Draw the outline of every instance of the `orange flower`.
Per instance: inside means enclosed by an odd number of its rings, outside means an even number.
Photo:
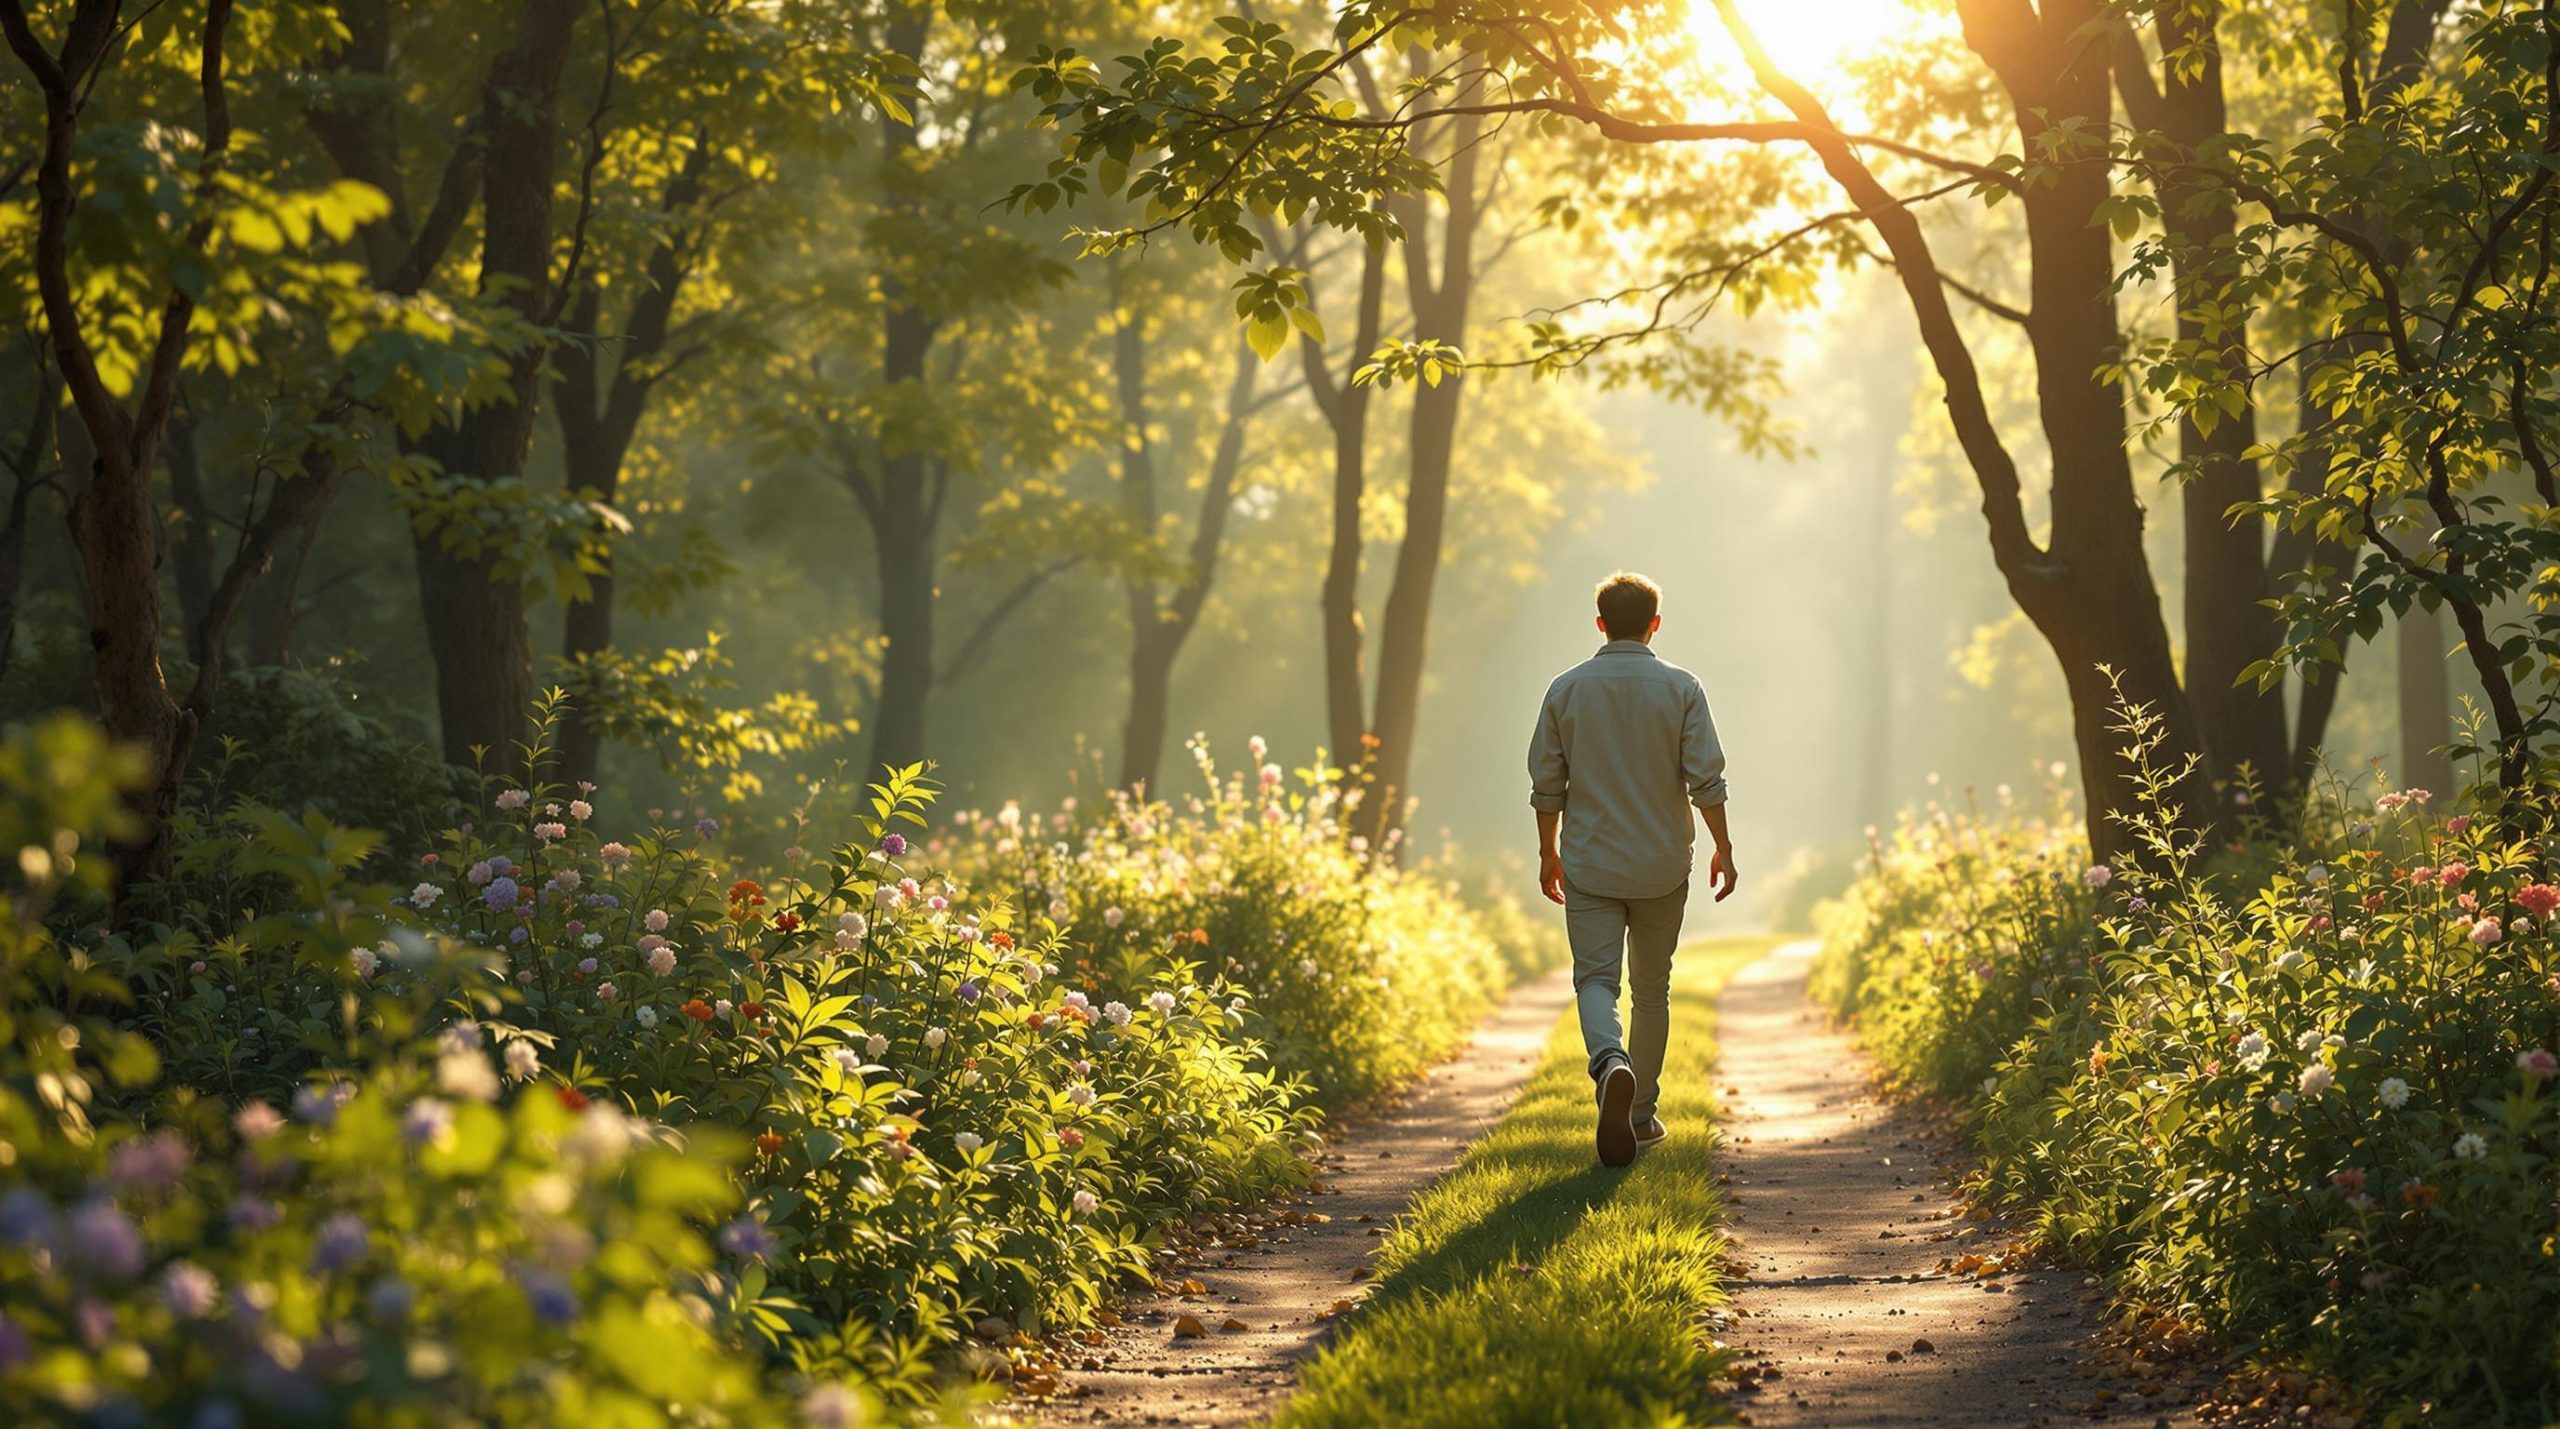
[[[741,1014],[751,1019],[760,1019],[768,1015],[768,1010],[762,1002],[750,1001],[739,1005],[738,1009]]]
[[[2415,1210],[2425,1210],[2434,1206],[2439,1194],[2438,1188],[2428,1184],[2413,1181],[2402,1186],[2400,1190],[2400,1197],[2404,1204]]]
[[[796,930],[800,925],[801,921],[797,915],[786,912],[775,916],[774,925],[777,930],[787,933]]]
[[[573,1086],[562,1084],[555,1088],[556,1095],[561,1104],[570,1111],[576,1112],[585,1110],[589,1104],[589,1099]]]
[[[699,998],[694,998],[685,1003],[681,1010],[688,1017],[700,1023],[709,1023],[715,1018],[715,1011],[709,1004]]]
[[[1194,928],[1189,935],[1190,940],[1196,945],[1205,945],[1209,940],[1209,936],[1204,928]]]
[[[777,1132],[768,1130],[759,1134],[755,1139],[755,1144],[758,1150],[768,1156],[778,1155],[783,1148],[784,1138]]]
[[[1014,940],[1009,934],[1002,932],[996,932],[988,936],[988,943],[994,948],[1000,950],[1011,950],[1015,945]]]
[[[1035,1032],[1040,1031],[1046,1024],[1047,1019],[1044,1013],[1033,1012],[1026,1018],[1026,1024],[1029,1029]]]

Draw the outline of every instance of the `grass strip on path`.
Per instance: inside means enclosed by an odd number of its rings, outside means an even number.
[[[1755,937],[1693,942],[1677,956],[1661,1114],[1671,1136],[1624,1171],[1602,1168],[1594,1152],[1592,1093],[1577,1025],[1568,1014],[1549,1042],[1545,1060],[1507,1116],[1402,1218],[1383,1249],[1378,1285],[1338,1339],[1305,1370],[1299,1392],[1273,1423],[1281,1429],[1398,1425],[1675,1425],[1730,1421],[1711,1398],[1725,1353],[1706,1347],[1702,1319],[1724,1299],[1722,1210],[1713,1163],[1714,1014],[1718,995],[1731,974],[1768,950],[1773,940]]]

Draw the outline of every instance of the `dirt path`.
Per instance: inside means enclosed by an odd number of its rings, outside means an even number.
[[[1320,1191],[1223,1236],[1202,1254],[1163,1273],[1169,1291],[1124,1304],[1120,1323],[1071,1359],[1063,1394],[1041,1406],[1014,1405],[1014,1416],[1047,1425],[1230,1425],[1256,1423],[1271,1413],[1293,1385],[1299,1364],[1324,1342],[1339,1303],[1360,1298],[1377,1239],[1415,1196],[1455,1165],[1463,1149],[1497,1122],[1538,1061],[1546,1040],[1571,999],[1569,976],[1561,970],[1519,987],[1484,1023],[1467,1053],[1432,1072],[1389,1113],[1346,1130],[1325,1154]],[[1184,1315],[1197,1320],[1206,1334],[1185,1339],[1174,1332]]]
[[[2057,1269],[1998,1274],[2001,1227],[1962,1219],[1948,1192],[1955,1151],[1944,1136],[1874,1094],[1867,1060],[1803,996],[1813,945],[1791,942],[1738,974],[1724,993],[1720,1016],[1734,1236],[1749,1273],[1734,1286],[1739,1320],[1725,1333],[1766,1367],[1736,1403],[1754,1426],[2001,1426],[2075,1422],[2185,1426],[2198,1422],[2179,1403],[2192,1387],[2095,1378],[2089,1346],[2100,1314],[2084,1275]],[[1991,1274],[1947,1275],[1939,1266],[1972,1254],[1992,1258]]]

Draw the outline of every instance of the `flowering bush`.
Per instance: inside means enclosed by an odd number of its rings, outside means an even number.
[[[436,1106],[464,1130],[537,1118],[645,1118],[688,1149],[686,1185],[707,1175],[727,1199],[719,1218],[620,1266],[633,1280],[684,1286],[728,1353],[743,1351],[794,1395],[848,1381],[929,1408],[948,1349],[992,1315],[1032,1331],[1088,1318],[1116,1280],[1143,1269],[1158,1227],[1182,1214],[1259,1200],[1305,1175],[1298,1148],[1315,1115],[1244,1030],[1252,993],[1191,959],[1167,957],[1112,975],[1057,976],[1071,950],[1059,921],[917,868],[906,835],[922,828],[932,788],[912,769],[879,786],[842,845],[821,856],[794,850],[781,873],[739,877],[712,819],[616,818],[597,789],[492,784],[474,820],[446,832],[395,888],[353,882],[378,854],[374,836],[246,805],[188,825],[172,889],[186,894],[165,922],[79,928],[80,962],[130,1001],[105,1024],[197,1110],[165,1122],[195,1160],[228,1146],[224,1107],[301,1106],[319,1088],[394,1082],[384,1107]],[[277,1230],[309,1237],[328,1212],[286,1205]],[[502,1201],[461,1194],[456,1225]],[[125,1116],[158,1129],[168,1112],[126,1106]],[[344,1154],[350,1167],[387,1145],[377,1137]],[[521,1132],[536,1147],[556,1133],[535,1122]]]
[[[1319,1104],[1336,1109],[1397,1087],[1462,1044],[1477,1018],[1517,973],[1552,957],[1554,941],[1511,908],[1478,912],[1459,897],[1443,869],[1397,867],[1369,859],[1362,840],[1344,834],[1342,788],[1326,770],[1284,772],[1256,738],[1250,768],[1221,777],[1204,742],[1190,742],[1203,786],[1176,806],[1113,792],[1099,809],[1069,805],[1045,817],[1008,805],[996,813],[965,815],[935,852],[1013,890],[1025,908],[1041,909],[1075,948],[1066,977],[1088,993],[1163,979],[1173,969],[1202,966],[1248,997],[1232,1006],[1243,1032],[1267,1043],[1280,1070],[1307,1079]]]
[[[2389,1416],[2431,1405],[2450,1422],[2544,1423],[2560,1411],[2560,1221],[2551,1156],[2560,1146],[2560,942],[2560,891],[2530,834],[2483,814],[2442,817],[2426,791],[2330,792],[2294,828],[2204,860],[2154,802],[2145,860],[2095,866],[2061,825],[1995,821],[1939,809],[1902,825],[1849,896],[1827,910],[1820,986],[1894,1074],[1917,1087],[1968,1097],[1976,1113],[1985,1191],[2030,1209],[2048,1238],[2104,1262],[2134,1299],[2196,1315],[2240,1345],[2296,1356],[2343,1379]]]
[[[139,773],[87,726],[66,718],[0,745],[0,835],[21,850],[16,884],[0,898],[0,1181],[0,1416],[14,1423],[85,1421],[209,1425],[337,1420],[361,1413],[398,1420],[524,1424],[661,1422],[669,1413],[723,1424],[783,1423],[716,1292],[711,1246],[697,1229],[737,1203],[721,1138],[675,1135],[602,1102],[577,1110],[547,1092],[497,1107],[476,1093],[496,1080],[491,1029],[465,1020],[428,1035],[407,1018],[379,1018],[345,1070],[305,1082],[284,1102],[223,1103],[162,1079],[160,1049],[107,1014],[127,994],[86,954],[62,947],[40,921],[50,903],[93,892],[104,865],[81,846],[124,827],[116,793]],[[850,1388],[812,1389],[815,1403],[854,1405]],[[321,907],[362,897],[323,878]]]

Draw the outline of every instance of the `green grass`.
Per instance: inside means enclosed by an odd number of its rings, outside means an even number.
[[[1725,1355],[1705,1345],[1702,1319],[1723,1300],[1722,1198],[1715,1185],[1712,1081],[1715,1001],[1728,976],[1772,946],[1768,938],[1732,938],[1691,944],[1677,960],[1662,1112],[1671,1138],[1622,1172],[1599,1167],[1593,1149],[1592,1100],[1577,1026],[1566,1016],[1549,1043],[1545,1060],[1505,1119],[1403,1218],[1384,1247],[1380,1279],[1368,1304],[1303,1375],[1300,1392],[1273,1423],[1281,1429],[1379,1425],[1526,1426],[1672,1425],[1729,1422],[1710,1396]]]

